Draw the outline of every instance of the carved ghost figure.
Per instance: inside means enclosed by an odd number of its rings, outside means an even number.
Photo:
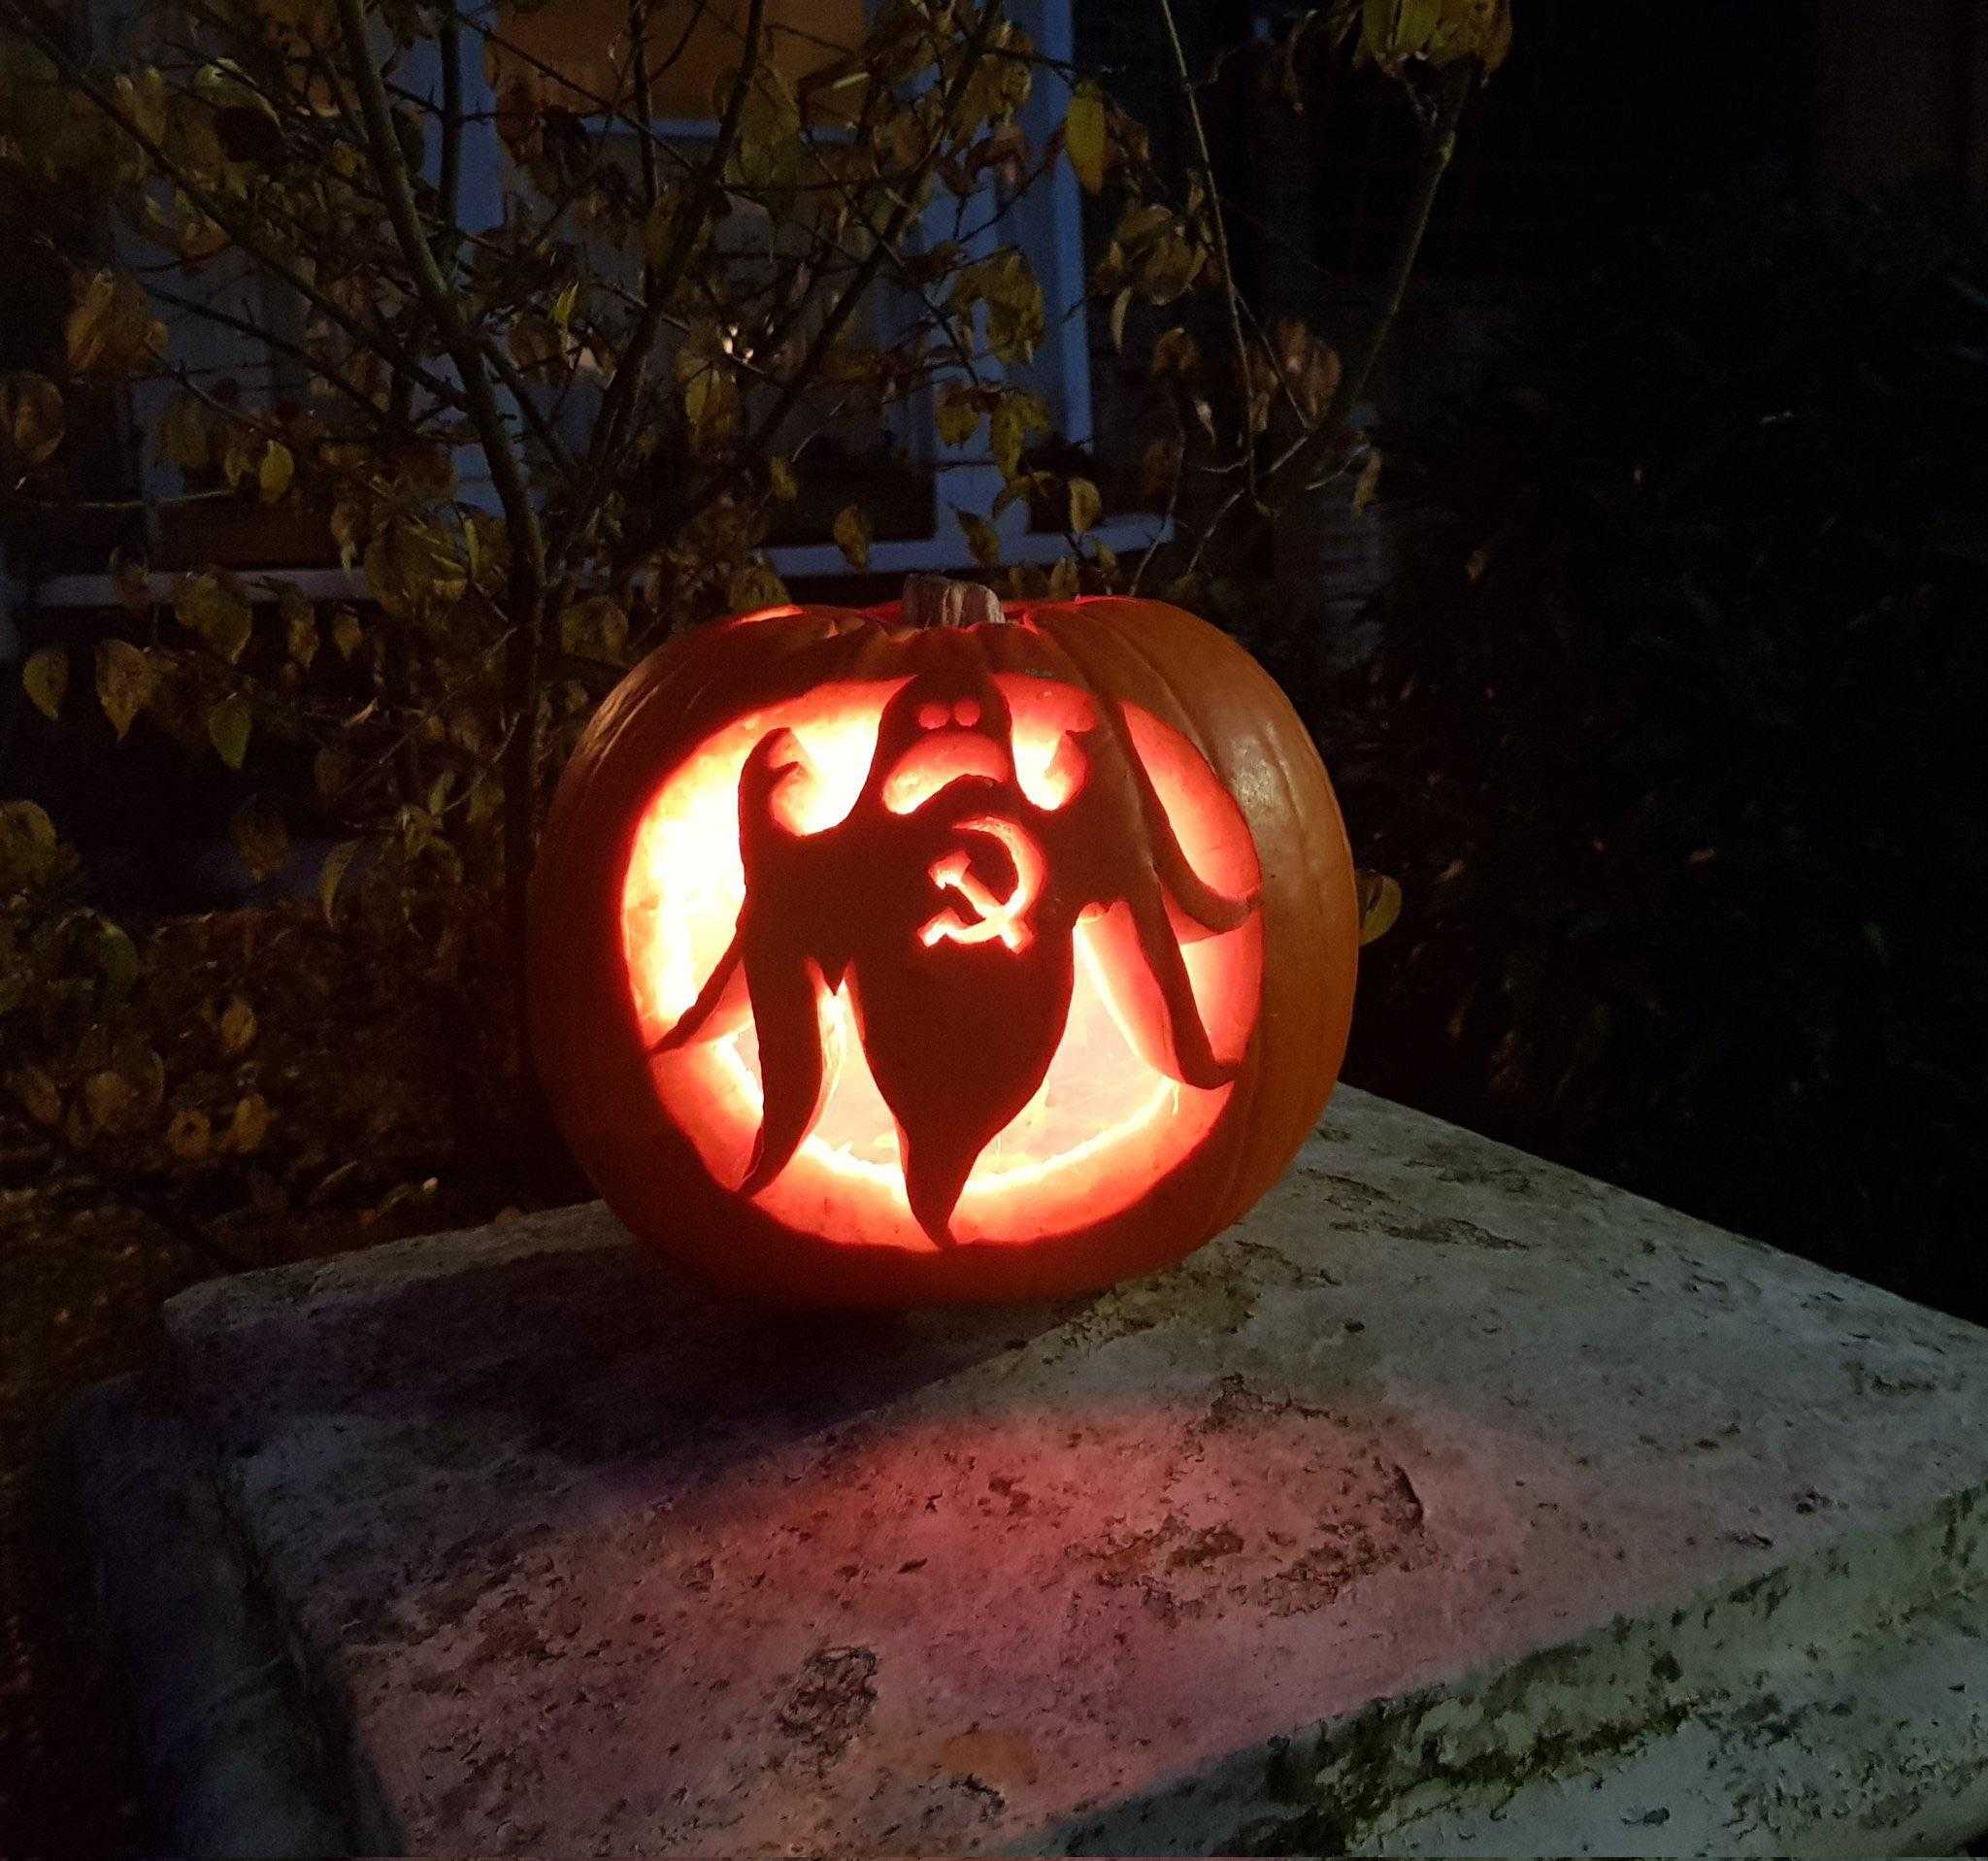
[[[844,819],[812,834],[793,828],[790,786],[814,780],[800,739],[774,728],[746,755],[739,786],[740,846],[746,886],[734,936],[696,999],[654,1048],[662,1053],[756,1023],[764,1107],[743,1193],[753,1196],[777,1179],[816,1123],[834,1081],[823,1052],[818,1000],[847,983],[866,1059],[898,1126],[905,1188],[913,1218],[938,1246],[952,1246],[951,1213],[980,1152],[1034,1096],[1049,1068],[1069,1018],[1078,918],[1090,920],[1110,953],[1102,968],[1116,1018],[1151,1065],[1185,1084],[1211,1088],[1235,1075],[1210,1049],[1179,942],[1234,929],[1257,904],[1212,891],[1190,867],[1116,705],[1092,697],[1093,723],[1064,733],[1046,776],[1054,806],[1038,805],[1016,777],[1011,706],[992,677],[926,673],[910,680],[883,706],[873,758],[859,795]]]

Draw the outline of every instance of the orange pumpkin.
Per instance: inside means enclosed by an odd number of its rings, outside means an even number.
[[[780,608],[677,637],[631,673],[591,723],[559,786],[532,886],[532,1038],[544,1086],[567,1141],[610,1205],[637,1235],[731,1289],[818,1304],[887,1305],[1061,1297],[1173,1262],[1241,1215],[1275,1180],[1319,1116],[1344,1051],[1354,980],[1359,914],[1345,833],[1321,761],[1286,699],[1242,648],[1183,611],[1139,598],[1000,604],[987,589],[925,578],[890,608]]]

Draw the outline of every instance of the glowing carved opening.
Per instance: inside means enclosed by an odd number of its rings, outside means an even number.
[[[1070,1231],[1126,1209],[1190,1153],[1216,1122],[1232,1086],[1181,1084],[1155,1036],[1154,991],[1129,900],[1091,902],[1071,928],[1076,973],[1060,1039],[1038,1089],[977,1154],[949,1219],[953,1242],[1019,1245]],[[641,1031],[652,1047],[680,1022],[731,947],[746,889],[740,828],[740,780],[749,757],[778,731],[789,733],[763,753],[777,775],[768,812],[792,835],[819,835],[848,817],[870,775],[885,705],[907,681],[845,683],[745,716],[708,740],[664,781],[639,826],[622,898],[624,946]],[[911,1213],[896,1121],[872,1072],[861,1035],[859,976],[850,973],[832,990],[811,970],[825,1085],[819,1112],[788,1163],[755,1196],[760,1208],[788,1226],[836,1241],[920,1248],[937,1245]],[[955,831],[976,836],[929,866],[932,912],[918,937],[929,946],[995,945],[1012,956],[1029,947],[1031,911],[1044,888],[1075,880],[1044,866],[1042,849],[1018,823],[992,813],[959,818]],[[653,1057],[657,1095],[717,1181],[737,1186],[746,1180],[764,1112],[758,1029],[736,1001],[692,1043]],[[1199,753],[1171,727],[1128,705],[1124,723],[1189,866],[1209,888],[1232,899],[1253,895],[1260,874],[1245,821]],[[1099,723],[1089,696],[1049,681],[1005,675],[993,681],[1011,714],[1012,785],[1036,810],[1064,810],[1087,783],[1087,757],[1074,735]],[[1261,915],[1211,934],[1168,900],[1168,914],[1209,1048],[1224,1062],[1240,1060],[1253,1030],[1262,980]],[[1005,781],[1011,769],[971,697],[944,710],[921,704],[916,724],[926,734],[888,775],[883,797],[893,813],[911,814],[962,774]]]

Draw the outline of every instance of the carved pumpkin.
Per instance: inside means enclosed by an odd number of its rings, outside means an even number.
[[[986,589],[921,578],[889,609],[777,609],[678,637],[632,672],[591,723],[559,786],[532,887],[532,1037],[543,1082],[566,1139],[613,1209],[641,1237],[732,1289],[850,1306],[1062,1296],[1173,1262],[1239,1216],[1273,1182],[1317,1120],[1344,1052],[1359,935],[1354,879],[1341,818],[1318,754],[1281,692],[1234,641],[1180,610],[1136,598],[1000,605]]]

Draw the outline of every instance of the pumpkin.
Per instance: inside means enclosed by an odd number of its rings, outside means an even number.
[[[871,611],[794,606],[741,616],[676,637],[628,675],[589,725],[557,789],[533,880],[529,976],[533,1047],[543,1087],[567,1142],[611,1207],[637,1235],[729,1289],[812,1304],[891,1305],[1063,1297],[1173,1262],[1241,1215],[1272,1184],[1318,1119],[1345,1049],[1358,939],[1356,889],[1343,826],[1319,755],[1281,691],[1240,645],[1193,615],[1151,600],[1110,597],[1002,604],[984,587],[915,577],[901,603]]]

